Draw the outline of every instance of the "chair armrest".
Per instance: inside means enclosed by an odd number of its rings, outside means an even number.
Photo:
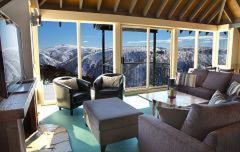
[[[138,119],[139,127],[139,134],[138,132],[139,146],[140,152],[155,152],[161,150],[161,152],[181,152],[179,151],[186,152],[213,152],[214,150],[209,146],[201,142],[196,139],[185,134],[179,130],[176,129],[170,126],[156,118],[152,116],[141,115],[143,116],[139,116],[139,121]]]
[[[63,107],[70,107],[71,97],[71,93],[73,90],[69,87],[65,85],[60,83],[54,82],[53,85],[55,91],[56,97],[57,103],[58,101],[58,106]]]
[[[208,145],[212,146],[217,152],[239,152],[240,150],[240,146],[239,142],[240,136],[240,123],[236,123],[231,125],[230,125],[220,129],[214,131],[208,134],[206,138],[205,138],[203,142]]]
[[[102,77],[100,76],[98,77],[97,77],[93,84],[95,91],[103,89],[102,88]]]
[[[78,86],[80,91],[85,91],[90,92],[91,87],[91,83],[85,80],[80,79],[76,79],[77,81]]]

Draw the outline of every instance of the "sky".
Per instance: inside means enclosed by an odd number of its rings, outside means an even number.
[[[77,44],[76,37],[77,32],[76,31],[76,23],[65,23],[63,22],[61,27],[59,27],[59,22],[43,22],[43,25],[39,29],[39,45],[41,50],[48,47],[52,47],[57,45],[66,44],[75,45]],[[93,24],[85,23],[81,23],[81,43],[83,47],[96,47],[101,48],[101,31],[93,28]],[[126,31],[123,30],[122,37],[123,42],[123,46],[146,46],[146,32]],[[195,32],[189,33],[189,31],[179,31],[178,43],[179,47],[194,47],[194,38]],[[170,32],[167,32],[167,30],[158,30],[157,37],[157,47],[161,47],[168,48],[170,47]],[[212,47],[212,40],[213,36],[210,32],[207,36],[206,33],[201,31],[199,39],[200,39],[199,45],[202,47]],[[105,42],[106,48],[112,48],[113,36],[112,31],[106,31],[106,37],[105,35],[106,40]],[[226,39],[225,35],[221,34],[220,47],[225,49],[227,46]],[[151,34],[151,42],[152,44],[153,37]]]

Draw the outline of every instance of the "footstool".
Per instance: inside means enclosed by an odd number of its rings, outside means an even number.
[[[108,98],[106,99],[102,99],[89,101],[85,101],[83,104],[84,110],[84,115],[86,124],[94,135],[98,141],[101,147],[101,152],[105,151],[107,145],[115,142],[135,137],[139,136],[138,135],[138,116],[144,114],[118,98]]]

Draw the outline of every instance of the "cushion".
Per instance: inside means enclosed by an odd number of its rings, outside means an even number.
[[[98,93],[104,94],[108,95],[106,94],[114,94],[119,92],[119,89],[117,88],[106,88],[99,90]]]
[[[224,103],[225,102],[225,98],[223,94],[218,90],[213,94],[213,95],[208,104],[210,105]]]
[[[205,80],[202,85],[202,87],[214,90],[218,90],[222,92],[225,92],[227,86],[231,78],[232,74],[230,73],[226,73],[210,71],[209,72]]]
[[[195,96],[205,99],[209,100],[209,98],[210,100],[213,94],[214,94],[215,90],[212,90],[207,88],[199,87],[195,87],[197,88],[192,88],[188,90],[188,93]]]
[[[234,95],[239,96],[240,94],[240,83],[239,83],[235,81],[233,82],[232,82],[227,91],[227,95],[230,96]]]
[[[120,75],[118,76],[102,76],[103,83],[102,86],[103,88],[112,87],[119,87],[120,81],[122,76]]]
[[[144,114],[118,98],[108,98],[106,99],[101,99],[90,101],[85,101],[83,105],[85,110],[87,113],[91,122],[97,130],[103,131],[111,129],[115,129],[132,125],[134,125],[138,124],[138,116],[142,114]]]
[[[182,131],[187,134],[201,141],[211,132],[218,129],[226,126],[240,121],[240,103],[238,102],[229,102],[231,103],[221,104],[212,105],[196,104],[192,104],[191,108],[181,130]]]
[[[67,86],[71,88],[71,89],[78,90],[78,86],[76,78],[68,78],[70,79],[58,80],[61,84],[62,83]]]
[[[73,103],[77,103],[82,102],[85,100],[90,100],[91,99],[90,94],[91,93],[85,92],[75,92],[77,93],[73,93]]]
[[[180,86],[182,85],[183,87],[185,84],[185,79],[186,73],[178,73],[176,77],[176,84]]]
[[[177,90],[184,93],[188,93],[191,88],[192,87],[184,86],[177,86]]]
[[[162,107],[158,106],[156,112],[157,112],[157,116],[161,121],[166,123],[171,126],[177,129],[181,129],[182,126],[186,118],[189,111],[190,110],[184,109],[172,108]]]
[[[192,72],[192,73],[197,75],[197,79],[196,84],[197,87],[201,87],[204,81],[208,74],[208,70],[196,69]]]
[[[195,87],[196,85],[196,83],[197,75],[188,73],[187,75],[186,73],[184,85],[190,87]]]

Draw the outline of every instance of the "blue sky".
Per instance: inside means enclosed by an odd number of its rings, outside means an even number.
[[[76,23],[67,23],[63,22],[60,28],[58,22],[43,22],[43,26],[39,27],[39,45],[41,49],[58,45],[64,44],[77,45],[76,38]],[[97,30],[93,28],[93,24],[83,23],[81,25],[81,40],[82,46],[87,47],[101,47],[101,31]],[[123,42],[123,46],[146,46],[146,32],[140,32],[124,31],[122,37]],[[179,47],[194,47],[194,38],[195,32],[189,33],[189,31],[184,31],[180,33],[180,30],[179,33],[178,43]],[[170,33],[165,30],[158,30],[157,37],[157,47],[161,47],[170,48]],[[208,46],[208,47],[212,46],[212,33],[206,35],[203,31],[200,35],[200,46]],[[112,31],[106,31],[106,47],[112,47]],[[220,45],[221,48],[226,48],[226,36],[222,36],[222,39]],[[153,36],[151,36],[151,41],[152,43]]]

